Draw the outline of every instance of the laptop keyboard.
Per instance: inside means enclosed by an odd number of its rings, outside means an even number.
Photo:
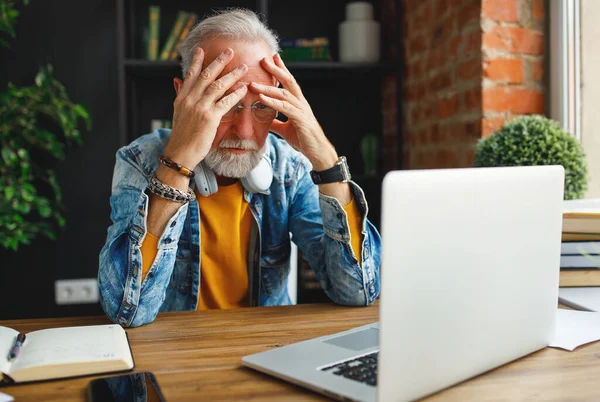
[[[347,378],[368,384],[368,385],[375,386],[377,385],[377,370],[378,352],[366,355],[347,361],[320,369],[323,371],[328,371],[336,375],[340,375]]]

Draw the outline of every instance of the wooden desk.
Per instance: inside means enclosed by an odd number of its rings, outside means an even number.
[[[146,326],[127,330],[133,351],[137,370],[154,372],[168,401],[233,401],[246,400],[307,401],[328,400],[319,395],[240,366],[242,356],[313,337],[329,334],[378,321],[378,307],[352,308],[324,304],[230,310],[226,311],[169,313],[159,315],[155,322]],[[547,348],[432,396],[426,401],[563,401],[567,400],[600,401],[600,341],[579,347],[574,353]],[[85,388],[92,377],[82,378],[0,388],[0,391],[14,396],[17,401],[85,401]],[[24,332],[51,327],[110,323],[105,317],[0,321],[0,325],[7,326]]]

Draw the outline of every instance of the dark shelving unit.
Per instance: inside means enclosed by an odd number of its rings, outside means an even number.
[[[344,18],[346,0],[314,0],[292,1],[254,0],[211,1],[194,0],[117,0],[117,30],[119,109],[119,138],[122,146],[150,131],[150,119],[171,119],[174,97],[173,78],[181,76],[179,63],[174,61],[149,61],[144,59],[143,32],[148,20],[148,6],[157,5],[161,7],[160,47],[164,43],[178,10],[194,11],[201,18],[217,9],[232,7],[243,7],[255,10],[282,39],[305,37],[327,36],[330,40],[330,49],[333,60],[337,60],[338,39],[337,34],[338,25]],[[364,189],[370,204],[370,219],[379,228],[380,191],[383,174],[382,156],[383,138],[383,124],[382,105],[384,76],[396,75],[398,150],[398,166],[402,167],[402,62],[386,60],[382,52],[382,61],[374,64],[357,64],[327,61],[287,62],[287,66],[296,78],[326,134],[340,155],[345,155],[348,159],[354,180]],[[371,132],[378,136],[380,146],[377,165],[378,175],[364,177],[359,144],[361,137]],[[298,302],[320,301],[323,295],[321,290],[309,289],[303,293],[301,279],[299,274]],[[376,20],[382,21],[379,0],[373,0]],[[401,0],[394,0],[396,8],[396,21],[401,21]],[[403,54],[402,41],[398,39],[395,52],[399,56]],[[397,36],[401,37],[401,24],[397,22]]]
[[[391,63],[387,64],[383,63],[372,64],[368,63],[361,64],[340,62],[336,61],[292,61],[285,64],[290,70],[303,71],[301,70],[316,71],[323,70],[327,71],[331,70],[340,71],[378,73],[382,74],[395,73],[397,68],[397,64]],[[126,68],[132,71],[149,70],[158,71],[162,69],[169,72],[173,68],[179,69],[180,65],[178,61],[153,61],[141,59],[125,59],[124,64]]]

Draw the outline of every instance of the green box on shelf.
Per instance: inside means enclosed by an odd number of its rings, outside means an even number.
[[[280,55],[284,61],[295,61],[330,60],[329,50],[328,46],[321,46],[317,47],[304,47],[286,48],[282,48]]]

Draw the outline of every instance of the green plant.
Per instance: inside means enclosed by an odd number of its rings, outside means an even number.
[[[559,123],[545,117],[537,115],[533,115],[518,118],[505,124],[500,130],[485,138],[478,141],[475,152],[474,167],[507,166],[556,165],[562,165],[565,170],[565,199],[576,199],[583,198],[588,186],[588,172],[585,154],[581,145],[574,137],[561,128]]]
[[[15,7],[16,3],[21,3],[26,5],[29,4],[29,0],[2,0],[0,3],[0,34],[4,36],[8,36],[14,39],[16,35],[14,27],[16,25],[16,21],[19,15],[19,11]],[[9,42],[4,38],[0,37],[0,46],[6,47],[10,47]]]
[[[18,88],[10,82],[6,93],[0,93],[0,244],[5,248],[17,250],[20,244],[29,244],[38,234],[42,234],[54,240],[56,233],[56,228],[64,226],[62,193],[54,167],[56,160],[64,160],[66,144],[81,144],[81,134],[78,128],[84,122],[88,131],[91,127],[91,118],[86,108],[70,101],[64,86],[54,78],[52,65],[40,67],[33,86]],[[0,0],[0,31],[15,32],[6,28],[6,13],[13,16],[8,19],[14,24],[16,17],[14,13],[9,13],[14,2]]]

